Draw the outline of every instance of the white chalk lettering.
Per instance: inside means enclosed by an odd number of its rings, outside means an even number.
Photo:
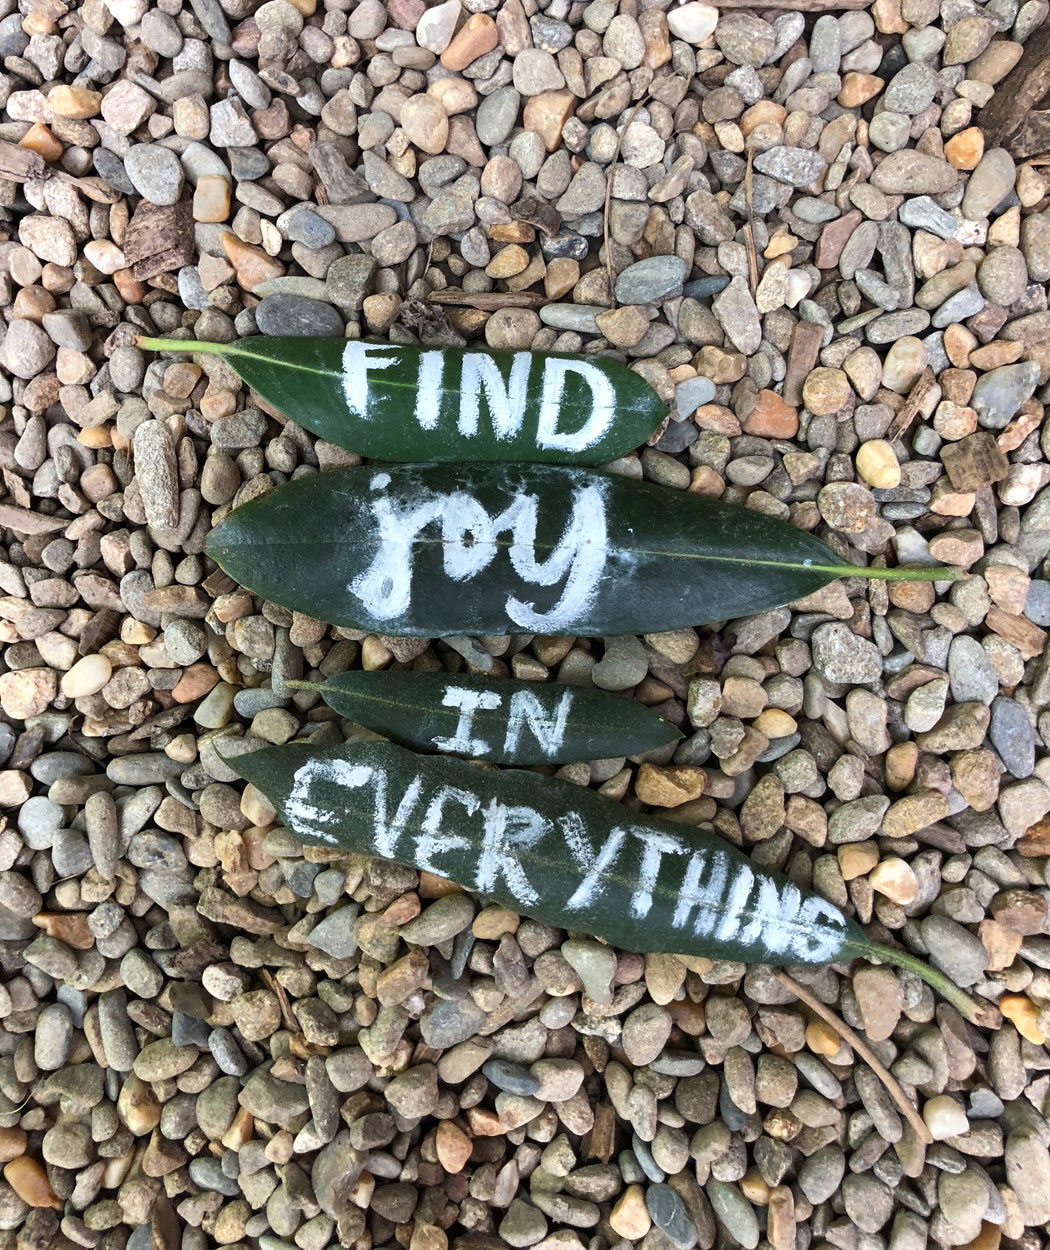
[[[459,709],[460,714],[454,735],[450,737],[435,737],[432,741],[437,750],[473,756],[481,755],[489,751],[489,744],[483,739],[471,736],[475,714],[479,710],[494,710],[499,707],[502,701],[500,696],[494,692],[480,691],[468,688],[449,686],[445,690],[441,706]]]
[[[603,885],[603,876],[614,862],[627,837],[627,831],[619,827],[615,827],[605,842],[595,856],[588,844],[585,853],[590,862],[579,885],[564,905],[570,910],[575,910],[590,905],[601,892]],[[585,850],[582,838],[577,844],[580,850]]]
[[[550,830],[550,823],[530,806],[507,806],[493,799],[486,808],[484,814],[484,841],[476,875],[475,889],[483,893],[489,893],[496,889],[501,876],[513,896],[526,906],[536,904],[539,896],[529,881],[516,852],[520,848],[532,846]]]
[[[552,757],[558,752],[564,739],[567,721],[572,702],[572,691],[565,690],[552,713],[548,714],[540,700],[533,691],[520,691],[513,694],[510,703],[504,749],[508,753],[518,750],[523,733],[528,729],[548,757]]]
[[[537,435],[537,442],[541,447],[568,452],[580,451],[598,441],[605,432],[615,411],[615,396],[612,384],[598,366],[590,362],[551,358],[546,361],[544,367]],[[591,391],[592,407],[590,415],[577,431],[562,431],[557,428],[562,409],[562,399],[567,376],[571,373],[579,375]]]
[[[446,803],[456,803],[463,807],[468,816],[473,816],[480,807],[480,799],[473,792],[450,786],[441,786],[430,801],[416,839],[414,860],[416,867],[443,876],[443,868],[435,861],[435,857],[458,849],[470,849],[470,841],[460,836],[442,829]]]
[[[369,568],[350,583],[348,589],[358,597],[372,615],[380,619],[390,619],[401,615],[410,607],[412,571],[415,539],[424,528],[442,514],[444,502],[440,496],[401,512],[388,496],[380,496],[373,501],[372,510],[376,523],[378,542],[377,552]],[[373,490],[384,490],[391,480],[387,474],[376,474],[371,483]]]
[[[714,933],[715,939],[721,941],[736,940],[747,914],[746,908],[755,882],[754,874],[743,865],[735,865],[734,874],[728,897],[724,899],[724,912],[720,923]]]
[[[316,801],[315,787],[326,784],[355,789],[362,787],[373,777],[374,771],[370,766],[353,764],[346,761],[317,759],[309,761],[296,770],[286,804],[286,815],[295,828],[305,830],[327,841],[336,841],[328,826],[338,824],[341,813],[330,806],[321,805]],[[385,793],[385,776],[380,778]]]
[[[604,486],[596,483],[574,492],[572,514],[558,542],[546,562],[536,560],[536,500],[530,497],[533,506],[525,524],[515,528],[510,554],[513,567],[524,581],[542,586],[553,586],[566,576],[562,595],[555,605],[545,612],[537,611],[533,603],[509,597],[506,605],[508,614],[515,623],[527,629],[554,632],[563,625],[582,616],[593,601],[608,554]]]
[[[425,352],[421,354],[416,398],[415,417],[420,427],[425,430],[431,430],[437,427],[440,414],[445,358],[443,352],[435,350]]]
[[[371,416],[369,409],[371,393],[368,372],[388,369],[398,364],[398,351],[388,345],[368,343],[357,340],[347,341],[342,358],[342,382],[345,399],[352,415],[366,420]],[[385,355],[380,353],[394,353]]]
[[[407,824],[419,801],[422,787],[422,776],[417,774],[410,784],[399,802],[392,819],[387,818],[387,792],[385,774],[382,786],[377,783],[375,815],[375,846],[377,854],[391,859],[396,853],[398,844]]]
[[[647,916],[652,906],[653,894],[665,854],[682,855],[688,851],[677,838],[644,828],[638,828],[631,831],[642,847],[642,858],[638,884],[631,897],[631,915],[640,919]]]
[[[594,600],[609,553],[605,505],[606,484],[599,479],[573,492],[570,516],[561,535],[544,561],[537,554],[538,497],[527,494],[517,494],[507,508],[494,517],[468,492],[437,493],[401,506],[384,493],[390,481],[389,474],[376,474],[370,482],[375,495],[370,502],[378,547],[371,563],[348,587],[374,619],[387,620],[401,616],[411,607],[413,569],[420,536],[428,525],[440,521],[444,572],[457,583],[469,580],[484,570],[497,558],[499,534],[511,533],[508,552],[512,568],[526,584],[548,588],[565,580],[559,599],[544,611],[510,593],[504,605],[509,618],[523,629],[553,632],[584,615]]]
[[[411,861],[418,868],[457,880],[463,885],[529,909],[542,900],[528,872],[530,861],[544,854],[556,827],[576,869],[564,908],[580,912],[613,894],[631,920],[642,923],[651,915],[658,896],[675,900],[670,925],[683,934],[683,950],[709,939],[714,956],[731,944],[762,944],[773,961],[826,962],[840,954],[845,921],[838,909],[818,896],[806,896],[798,886],[759,874],[726,848],[695,848],[672,832],[637,824],[613,827],[596,846],[579,811],[564,812],[553,822],[529,804],[515,805],[479,795],[473,788],[429,782],[424,770],[414,773],[394,808],[390,791],[391,776],[382,765],[322,758],[308,761],[296,770],[284,810],[291,828],[304,836],[335,845],[348,820],[353,826],[364,819],[372,852],[384,857]],[[449,686],[448,694],[465,698],[445,702],[463,712],[456,737],[470,741],[471,722],[480,692]],[[363,804],[350,798],[353,791],[370,791]]]
[[[514,352],[507,375],[493,357],[481,352],[465,352],[461,358],[456,425],[460,437],[471,438],[480,435],[482,405],[487,409],[492,434],[500,442],[520,436],[529,410],[536,415],[536,446],[565,453],[581,452],[599,442],[607,432],[617,410],[614,386],[597,362],[552,357],[542,358],[527,352]],[[343,349],[341,385],[350,414],[365,421],[377,415],[376,390],[370,375],[376,372],[406,366],[412,358],[394,346],[350,340]],[[456,391],[446,389],[446,375],[453,359],[443,350],[427,350],[418,354],[413,417],[420,430],[436,431],[441,423],[444,398]],[[565,389],[571,377],[582,394],[574,408],[583,418],[577,429],[558,428],[566,410]],[[538,400],[530,402],[529,385],[532,368],[539,361]],[[454,398],[445,411],[451,420]]]
[[[505,379],[494,359],[482,353],[471,352],[464,355],[461,376],[458,430],[465,437],[476,435],[479,429],[481,396],[485,398],[496,440],[507,440],[518,434],[524,419],[529,374],[533,358],[529,352],[514,353],[509,378]]]

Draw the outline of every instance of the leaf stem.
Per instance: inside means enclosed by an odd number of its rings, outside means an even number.
[[[322,684],[293,679],[285,679],[283,685],[287,688],[298,690],[321,691],[323,688]]]
[[[146,350],[157,351],[170,351],[210,353],[220,355],[226,353],[230,345],[226,344],[204,341],[162,338],[154,338],[146,336],[138,336],[135,341],[137,346]]]
[[[947,566],[899,566],[887,568],[858,566],[844,564],[839,566],[841,576],[859,576],[869,580],[896,581],[900,580],[917,581],[957,581],[963,576],[962,570]]]
[[[919,958],[904,950],[875,943],[870,943],[856,949],[867,958],[875,958],[913,972],[960,1012],[968,1021],[980,1027],[995,1029],[1001,1028],[1002,1019],[998,1010],[992,1003],[979,1001],[972,998],[941,973]]]

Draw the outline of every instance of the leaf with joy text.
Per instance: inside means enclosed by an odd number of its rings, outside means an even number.
[[[293,832],[304,842],[395,860],[444,877],[512,909],[552,925],[594,934],[622,949],[700,954],[750,963],[826,963],[866,952],[869,944],[860,928],[829,902],[755,866],[741,853],[711,834],[643,816],[577,785],[527,772],[484,770],[460,760],[418,756],[389,743],[371,743],[317,748],[301,743],[238,756],[229,762],[272,801]]]
[[[467,464],[349,468],[300,478],[232,512],[209,536],[208,552],[232,578],[266,598],[332,624],[410,636],[534,633],[606,637],[660,631],[749,615],[793,601],[848,573],[883,578],[952,578],[950,569],[865,569],[846,564],[820,540],[760,512],[607,474],[559,466]]]
[[[343,716],[410,747],[512,764],[558,763],[636,755],[681,738],[680,731],[638,703],[600,690],[563,685],[445,674],[359,670],[341,673],[320,684],[289,682],[291,686],[317,690],[328,704]]]
[[[146,349],[217,354],[269,404],[318,436],[369,458],[395,462],[491,460],[594,464],[610,461],[644,444],[668,412],[646,380],[616,361],[600,357],[453,348],[427,348],[332,338],[254,336],[227,344],[143,338],[138,341]]]

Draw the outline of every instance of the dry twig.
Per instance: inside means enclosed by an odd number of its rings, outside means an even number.
[[[753,168],[754,150],[749,148],[747,155],[747,161],[745,175],[745,195],[747,214],[747,218],[745,226],[745,241],[748,261],[749,275],[749,282],[752,299],[756,295],[759,279],[757,253],[754,240],[753,221]]]
[[[849,1044],[880,1079],[918,1137],[924,1144],[929,1145],[933,1142],[932,1135],[913,1104],[899,1084],[862,1039],[831,1010],[785,972],[777,970],[775,974],[778,980],[798,998],[827,1023]]]

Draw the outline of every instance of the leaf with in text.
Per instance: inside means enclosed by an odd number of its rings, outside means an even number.
[[[341,673],[320,684],[291,681],[288,686],[316,690],[339,714],[409,747],[520,765],[603,759],[641,754],[680,738],[680,731],[638,703],[600,690],[545,683],[448,674],[357,670]]]

